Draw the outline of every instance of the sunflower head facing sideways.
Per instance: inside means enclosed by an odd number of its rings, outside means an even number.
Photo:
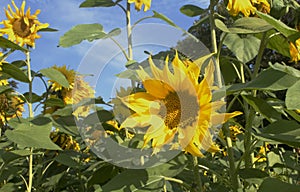
[[[249,16],[254,14],[256,10],[266,13],[269,13],[270,11],[270,5],[267,0],[229,0],[227,5],[227,9],[231,15],[236,16],[241,12],[244,16],[249,17]]]
[[[43,24],[38,21],[37,16],[40,12],[40,10],[38,10],[33,14],[32,15],[29,7],[25,13],[25,1],[23,1],[21,6],[20,9],[16,6],[15,2],[12,0],[12,4],[15,10],[14,12],[10,5],[8,5],[8,9],[4,11],[8,20],[3,20],[0,24],[4,24],[4,28],[0,29],[0,33],[8,35],[8,39],[20,45],[21,46],[27,45],[33,47],[35,47],[35,39],[41,38],[39,37],[41,36],[37,34],[38,31],[42,29],[46,28],[50,25],[47,23]]]
[[[140,11],[143,5],[144,5],[144,11],[146,11],[150,9],[151,5],[151,0],[128,0],[128,3],[135,3],[135,9],[139,11]]]
[[[180,149],[193,155],[203,157],[202,151],[217,152],[219,149],[212,139],[211,128],[215,125],[221,124],[230,118],[240,114],[240,112],[226,113],[218,113],[219,109],[226,104],[222,101],[212,101],[212,89],[214,89],[214,67],[212,62],[206,67],[203,79],[199,82],[200,72],[200,68],[196,63],[189,61],[184,61],[180,60],[177,53],[171,65],[172,69],[169,69],[169,62],[167,56],[163,70],[156,67],[150,56],[149,60],[152,76],[150,76],[142,67],[137,73],[145,89],[145,92],[139,92],[120,98],[123,103],[134,112],[122,122],[120,129],[125,128],[142,128],[146,129],[144,136],[144,148],[149,142],[152,145],[154,154],[160,151],[162,147],[167,145],[171,148]]]

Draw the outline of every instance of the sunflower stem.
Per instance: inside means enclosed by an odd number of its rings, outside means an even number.
[[[29,82],[29,94],[28,103],[29,117],[30,119],[34,117],[34,116],[32,108],[32,77],[31,73],[30,56],[30,52],[28,51],[27,50],[26,55],[27,70]],[[29,160],[28,181],[27,192],[31,192],[32,188],[33,178],[33,149],[31,146],[30,151]]]
[[[203,186],[200,174],[200,170],[198,164],[198,158],[197,156],[193,156],[192,159],[193,170],[195,181],[195,187],[191,190],[197,192],[202,192],[203,190],[202,186]]]
[[[127,2],[126,11],[126,26],[127,32],[128,48],[128,57],[131,61],[133,59],[132,42],[132,36],[131,19],[131,15],[130,6],[131,4]]]
[[[253,164],[253,155],[251,151],[252,129],[253,123],[255,116],[255,110],[244,101],[245,105],[245,109],[249,112],[246,113],[245,135],[245,140],[244,144],[245,152],[245,167],[247,168],[251,168]],[[253,72],[252,77],[253,80],[258,74],[263,56],[264,49],[266,48],[268,39],[267,36],[266,32],[264,32],[262,37],[259,49],[258,54],[256,58]],[[257,94],[257,90],[253,90],[252,93],[252,94],[255,98]]]
[[[228,125],[228,123],[224,123],[226,124],[223,127],[223,132],[225,136],[226,140],[227,150],[228,154],[229,166],[230,171],[229,172],[230,177],[230,181],[232,188],[233,191],[236,192],[238,189],[239,180],[238,180],[236,168],[235,163],[234,154],[233,149],[232,140],[230,136],[230,129]]]

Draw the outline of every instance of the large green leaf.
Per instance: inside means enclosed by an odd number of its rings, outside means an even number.
[[[289,88],[288,89],[286,94],[286,98],[285,102],[286,102],[287,109],[294,110],[300,109],[300,78],[296,83]]]
[[[272,178],[268,178],[263,181],[263,182],[260,186],[258,190],[258,192],[273,192],[277,191],[284,192],[298,192],[300,191],[300,187],[299,185],[295,185],[284,182],[278,179]]]
[[[286,37],[289,38],[290,41],[295,42],[299,37],[300,39],[300,32],[299,32],[295,29],[291,28],[284,23],[278,20],[267,14],[265,14],[261,12],[258,11],[256,12],[258,16],[267,22],[271,25],[282,34]]]
[[[261,113],[268,121],[272,122],[276,120],[280,120],[281,118],[281,116],[279,112],[277,111],[271,106],[263,99],[256,97],[254,97],[250,95],[242,95],[242,96],[248,104],[250,104],[255,110],[256,111]]]
[[[273,28],[271,25],[262,19],[253,17],[244,17],[235,21],[232,26],[228,27],[220,20],[218,19],[215,20],[215,23],[218,28],[224,32],[228,33],[245,34],[260,33],[265,32]]]
[[[261,137],[262,137],[276,141],[290,145],[296,147],[300,147],[300,137],[299,139],[300,131],[300,124],[295,121],[289,120],[280,120],[275,122],[260,130],[261,132],[255,134]]]
[[[111,7],[116,5],[117,3],[117,2],[115,3],[114,1],[110,0],[87,0],[82,3],[80,5],[81,8],[88,7]]]
[[[69,47],[80,43],[84,40],[92,41],[98,39],[104,38],[106,35],[105,31],[104,33],[103,30],[103,26],[100,24],[79,24],[81,25],[77,25],[63,35],[60,39],[59,45],[63,47]]]
[[[28,83],[30,82],[27,76],[22,70],[14,65],[9,64],[7,63],[3,63],[2,66],[2,72],[7,74],[13,78],[19,81],[23,82]]]
[[[58,98],[50,98],[48,99],[43,103],[47,106],[52,107],[64,107],[65,105],[63,100]]]
[[[225,36],[224,45],[225,45],[233,52],[238,59],[244,63],[246,63],[253,59],[257,54],[259,49],[260,44],[260,40],[257,38],[251,35],[247,35],[243,37],[241,37],[237,34],[227,34],[226,38]]]
[[[18,184],[12,183],[8,183],[4,184],[0,189],[0,192],[14,192],[18,190]]]
[[[197,6],[189,4],[188,4],[186,5],[185,5],[180,8],[180,12],[187,16],[192,17],[198,16],[202,14],[202,12],[203,14],[205,10]]]
[[[47,69],[43,69],[39,71],[45,76],[51,80],[55,81],[56,82],[62,86],[66,88],[69,87],[69,83],[64,74],[57,70],[53,68],[45,68]]]
[[[27,119],[23,119],[20,123],[17,119],[13,119],[9,121],[9,124],[13,125],[14,129],[12,130],[8,130],[4,133],[8,138],[10,140],[24,147],[32,147],[44,149],[57,150],[61,150],[58,146],[53,143],[49,137],[50,132],[52,129],[52,123],[42,124],[44,125],[38,125],[31,122]]]
[[[272,68],[276,70],[284,72],[298,78],[300,78],[300,71],[297,69],[296,68],[285,65],[284,65],[278,63],[273,64],[275,65],[271,65],[271,69]]]
[[[234,84],[230,86],[227,90],[228,95],[229,94],[233,92],[244,90],[250,90],[254,89],[261,90],[270,90],[274,91],[283,90],[287,89],[293,85],[297,82],[299,78],[296,77],[285,72],[273,69],[274,68],[270,68],[260,73],[256,78],[249,82],[244,84]]]
[[[104,192],[114,192],[129,191],[127,192],[136,191],[159,191],[162,189],[164,182],[164,177],[171,177],[175,176],[181,172],[187,164],[186,159],[183,155],[177,158],[166,163],[153,168],[143,169],[129,169],[123,172],[112,179],[102,188]]]
[[[3,37],[0,37],[0,46],[1,48],[16,49],[14,50],[28,51],[28,50],[10,41]]]

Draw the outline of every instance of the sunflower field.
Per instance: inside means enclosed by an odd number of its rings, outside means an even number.
[[[48,58],[40,58],[35,53],[44,46],[36,42],[60,31],[47,20],[39,18],[44,9],[34,9],[31,4],[43,1],[25,0],[8,0],[6,5],[1,11],[4,19],[0,21],[0,144],[0,192],[133,192],[151,191],[160,192],[300,192],[300,0],[294,0],[172,0],[174,4],[181,2],[179,9],[170,12],[180,12],[180,17],[192,19],[194,23],[186,29],[180,26],[181,18],[172,19],[164,13],[154,10],[157,0],[79,0],[74,17],[83,9],[99,13],[98,23],[79,23],[65,30],[55,41],[62,54],[69,52],[64,61],[71,60],[77,53],[71,48],[88,43],[91,49],[79,50],[85,54],[76,67],[61,63],[55,64],[50,61],[58,55],[45,51]],[[121,21],[116,28],[111,27],[114,20]],[[36,68],[43,62],[48,62],[48,67]],[[206,2],[206,7],[197,6],[199,2]],[[104,12],[110,19],[99,16]],[[116,8],[121,14],[113,14]],[[66,18],[58,15],[56,19]]]

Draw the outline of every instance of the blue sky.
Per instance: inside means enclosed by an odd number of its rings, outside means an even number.
[[[55,64],[60,66],[65,64],[76,70],[88,51],[95,43],[84,42],[78,45],[68,48],[57,47],[60,37],[74,26],[78,24],[99,23],[103,25],[105,31],[107,32],[115,28],[121,28],[125,27],[125,18],[124,14],[119,7],[101,8],[79,8],[79,6],[84,0],[26,0],[26,11],[29,6],[31,7],[31,12],[34,13],[36,9],[41,9],[41,13],[39,15],[39,20],[43,23],[49,23],[51,28],[59,29],[59,32],[41,33],[42,37],[41,39],[36,40],[36,47],[32,52],[31,56],[32,60],[32,66],[33,70],[37,70],[51,66]],[[150,11],[144,12],[142,11],[138,12],[132,7],[132,18],[133,22],[142,17],[153,15],[152,10],[162,13],[175,22],[180,27],[187,30],[192,24],[196,18],[190,18],[180,13],[179,8],[186,4],[191,4],[206,8],[208,5],[209,0],[152,0],[152,5]],[[12,2],[9,0],[0,0],[0,20],[6,19],[3,9]],[[24,57],[16,54],[8,60],[24,59]],[[145,22],[157,23],[161,22],[156,19],[152,19]],[[14,0],[17,6],[21,6],[22,0]]]

